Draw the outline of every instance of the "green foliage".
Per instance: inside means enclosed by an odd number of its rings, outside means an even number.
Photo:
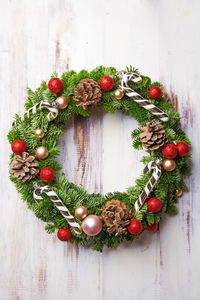
[[[61,78],[63,85],[63,89],[59,95],[67,96],[70,100],[67,109],[59,111],[57,118],[50,122],[46,118],[48,111],[47,109],[38,110],[35,114],[30,114],[29,118],[25,117],[24,122],[17,114],[15,117],[15,125],[10,130],[8,134],[8,140],[10,144],[17,139],[21,139],[25,141],[27,145],[27,151],[34,155],[36,148],[41,145],[45,145],[49,151],[49,156],[44,160],[38,160],[40,170],[46,166],[52,167],[55,171],[56,175],[56,179],[49,184],[58,195],[73,214],[76,207],[83,205],[87,207],[89,214],[95,214],[101,217],[102,208],[108,200],[114,199],[118,199],[128,205],[131,211],[133,211],[134,205],[149,179],[152,174],[142,174],[136,181],[136,185],[127,189],[127,192],[123,193],[119,192],[109,193],[104,196],[95,193],[91,194],[87,193],[83,188],[67,181],[64,175],[60,175],[61,165],[55,160],[60,150],[56,143],[58,139],[63,133],[63,124],[75,114],[80,115],[85,117],[90,115],[90,109],[86,110],[76,106],[73,100],[74,89],[80,80],[86,78],[90,78],[98,82],[104,76],[110,76],[114,79],[115,85],[113,90],[119,87],[119,80],[116,74],[116,69],[112,67],[106,67],[100,66],[89,72],[86,70],[82,70],[78,73],[72,70],[62,74]],[[152,191],[150,196],[158,197],[162,202],[162,208],[160,212],[156,213],[149,212],[146,202],[135,215],[135,218],[142,221],[144,231],[147,224],[151,225],[155,222],[160,222],[161,214],[166,213],[172,215],[177,212],[176,205],[177,201],[176,190],[182,189],[187,192],[187,187],[182,176],[190,175],[191,169],[190,153],[185,157],[176,157],[176,169],[172,172],[167,172],[162,168],[162,175]],[[141,75],[138,70],[131,66],[126,68],[128,72],[134,72],[141,76],[142,80],[139,84],[131,82],[129,84],[133,89],[168,114],[170,118],[168,122],[162,123],[168,135],[170,144],[176,141],[184,141],[191,145],[189,140],[179,125],[180,115],[174,111],[172,102],[165,102],[164,95],[158,100],[149,99],[149,89],[155,85],[162,87],[161,83],[157,82],[152,83],[149,77]],[[27,203],[28,208],[32,209],[37,217],[47,223],[46,230],[49,234],[58,229],[69,224],[59,212],[49,198],[44,193],[42,196],[43,200],[38,204],[34,202],[33,195],[33,181],[26,183],[17,180],[10,175],[11,181],[15,183],[17,189],[22,195],[22,200]],[[132,131],[133,147],[136,149],[142,149],[142,145],[139,136],[142,131],[142,127],[149,121],[155,118],[150,112],[144,109],[137,103],[125,95],[122,100],[116,100],[113,95],[113,91],[102,91],[102,101],[97,105],[104,108],[107,112],[114,113],[119,109],[128,114],[138,121],[138,128]],[[71,242],[78,241],[83,246],[90,246],[96,250],[101,251],[105,245],[112,248],[125,241],[131,241],[140,237],[133,235],[122,235],[117,238],[114,234],[110,236],[104,223],[102,232],[95,237],[91,237],[84,234],[78,235],[73,232],[73,236]],[[58,95],[49,91],[47,83],[43,81],[38,89],[32,91],[29,87],[27,90],[27,100],[25,104],[25,110],[29,109],[42,100],[46,100],[53,103]],[[147,150],[141,161],[145,165],[151,161],[161,157],[163,158],[161,151],[155,151],[151,153]],[[43,128],[45,132],[45,138],[41,141],[36,139],[34,133],[36,128]],[[43,183],[38,175],[34,180],[43,186]],[[50,78],[59,77],[55,71]],[[9,161],[13,160],[14,154],[12,154]],[[75,220],[81,224],[80,220]]]

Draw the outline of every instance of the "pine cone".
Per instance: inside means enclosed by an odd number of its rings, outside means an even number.
[[[127,234],[127,230],[126,226],[130,223],[129,216],[129,210],[128,206],[124,203],[114,199],[112,200],[107,202],[105,206],[103,207],[102,212],[102,217],[104,221],[108,228],[108,232],[111,234],[116,231],[115,237],[116,236],[118,236],[122,234]]]
[[[96,105],[101,99],[101,90],[99,84],[95,81],[91,79],[82,79],[74,90],[74,95],[73,100],[77,101],[76,106],[80,106],[84,109],[86,109],[88,105]]]
[[[143,133],[140,134],[140,138],[144,148],[146,148],[150,150],[157,150],[163,147],[164,145],[168,143],[168,138],[163,126],[161,125],[159,121],[154,120],[152,121],[147,123],[145,127],[142,128]]]
[[[34,156],[29,155],[27,152],[23,152],[22,155],[23,156],[17,155],[15,156],[13,162],[12,162],[10,167],[10,171],[13,177],[17,178],[18,181],[22,180],[24,182],[29,181],[35,177],[39,172],[39,165]]]

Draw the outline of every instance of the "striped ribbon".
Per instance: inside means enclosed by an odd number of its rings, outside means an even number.
[[[34,199],[38,204],[42,199],[42,197],[38,195],[44,193],[48,196],[49,196],[51,200],[63,216],[71,227],[77,234],[81,234],[82,230],[82,229],[79,224],[75,221],[74,217],[71,215],[69,211],[63,203],[58,197],[56,193],[47,185],[48,186],[41,186],[37,183],[34,183],[34,187],[35,189],[33,195],[34,195]]]
[[[139,198],[135,203],[135,209],[132,215],[132,217],[134,216],[137,211],[141,208],[148,197],[148,196],[152,190],[153,190],[154,186],[159,179],[161,175],[161,169],[160,164],[162,160],[163,159],[158,159],[156,162],[154,161],[149,162],[147,166],[145,166],[144,171],[143,169],[144,174],[153,170],[153,173],[150,179],[146,185],[143,192],[140,194]]]
[[[23,120],[25,117],[29,118],[31,112],[32,114],[36,113],[37,109],[41,110],[43,108],[47,108],[49,110],[49,114],[48,112],[47,117],[48,121],[50,121],[56,118],[58,114],[57,102],[49,102],[45,100],[42,100],[42,101],[36,104],[25,112],[23,116]],[[16,122],[13,122],[13,126],[17,125],[16,124]]]
[[[160,109],[153,104],[151,103],[147,100],[143,98],[143,97],[128,86],[128,82],[131,81],[135,83],[137,83],[141,82],[142,78],[135,73],[127,72],[128,73],[119,72],[117,74],[121,82],[120,83],[120,87],[123,89],[127,96],[131,98],[136,102],[143,106],[146,110],[151,111],[152,114],[157,116],[157,117],[164,122],[165,122],[169,120],[169,116]]]

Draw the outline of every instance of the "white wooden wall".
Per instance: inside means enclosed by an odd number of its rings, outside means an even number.
[[[200,38],[199,34],[200,2],[196,0],[73,0],[34,0],[1,0],[0,27],[0,104],[1,144],[0,151],[1,173],[0,186],[1,190],[0,225],[0,300],[72,300],[82,299],[87,300],[138,300],[143,299],[154,300],[200,300],[199,291],[200,264],[199,260],[200,242],[200,211],[199,188],[200,184],[199,153],[200,138],[199,134],[200,68]],[[120,70],[130,63],[152,78],[163,82],[174,100],[176,95],[178,100],[177,106],[183,117],[182,126],[193,142],[193,174],[187,181],[191,191],[184,194],[179,203],[179,214],[174,217],[164,217],[159,233],[144,233],[141,239],[130,245],[123,245],[114,250],[105,250],[99,253],[73,245],[60,242],[55,235],[48,235],[44,230],[44,226],[22,202],[13,185],[8,178],[8,166],[10,147],[5,137],[10,127],[14,113],[23,113],[27,85],[34,89],[55,70],[60,73],[69,69],[93,68],[101,64],[115,66]],[[63,169],[68,179],[78,184],[82,183],[90,192],[124,191],[126,187],[133,185],[142,168],[139,160],[142,153],[132,150],[130,133],[138,125],[135,121],[120,113],[110,115],[98,111],[88,119],[76,118],[70,123],[66,124],[66,133],[61,140]]]

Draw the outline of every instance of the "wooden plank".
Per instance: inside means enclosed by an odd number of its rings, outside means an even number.
[[[195,27],[198,23],[199,17],[199,4],[197,0],[190,3],[186,1],[175,3],[169,0],[167,3],[162,2],[159,9],[159,14],[162,21],[160,24],[160,52],[165,59],[160,59],[160,69],[161,76],[165,83],[167,88],[177,95],[178,103],[178,108],[183,118],[181,122],[183,128],[192,140],[192,150],[194,167],[192,176],[187,181],[189,186],[190,192],[184,194],[179,203],[179,215],[174,219],[169,218],[163,229],[161,243],[161,247],[163,255],[163,266],[161,270],[160,276],[162,283],[162,287],[165,292],[167,298],[170,289],[170,297],[178,299],[199,299],[197,278],[200,273],[200,269],[198,264],[194,265],[196,249],[199,249],[199,241],[197,231],[199,227],[199,217],[198,191],[196,188],[199,184],[198,168],[199,162],[199,156],[197,152],[199,141],[199,136],[196,132],[195,127],[199,125],[198,96],[198,88],[196,84],[196,80],[199,73],[198,50],[200,46],[200,42],[196,35]],[[173,10],[170,16],[170,27],[167,21],[169,18],[169,12]],[[171,232],[167,236],[165,240],[166,232]],[[182,24],[177,20],[182,20]]]

